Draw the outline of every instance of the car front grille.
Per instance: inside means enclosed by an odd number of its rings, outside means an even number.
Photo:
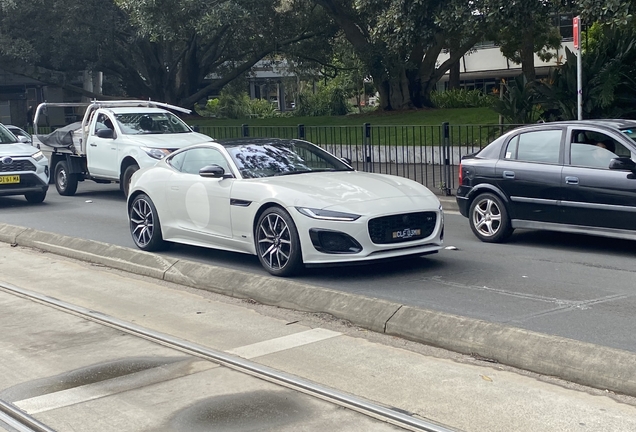
[[[419,212],[415,213],[410,213],[394,215],[376,218],[369,220],[368,225],[369,234],[372,242],[376,244],[387,244],[411,241],[427,237],[431,235],[435,228],[437,216],[436,212]]]
[[[9,172],[30,171],[36,171],[36,168],[33,163],[29,160],[14,160],[9,164],[0,163],[0,172]]]

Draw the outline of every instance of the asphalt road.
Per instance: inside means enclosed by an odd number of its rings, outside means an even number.
[[[446,246],[455,248],[427,257],[360,266],[309,269],[298,279],[304,282],[343,291],[518,327],[636,352],[636,288],[634,259],[636,252],[636,242],[575,235],[518,230],[507,244],[493,245],[479,242],[469,229],[466,219],[457,214],[446,213]],[[0,197],[0,223],[15,225],[134,248],[128,229],[124,198],[116,185],[99,185],[88,182],[80,185],[75,197],[61,197],[52,187],[43,205],[30,205],[21,197]],[[239,254],[176,245],[164,254],[180,258],[234,268],[262,275],[266,274],[255,257]]]

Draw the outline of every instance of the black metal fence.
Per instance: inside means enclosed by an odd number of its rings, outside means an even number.
[[[294,126],[252,126],[245,124],[238,126],[199,126],[200,132],[217,139],[245,137],[258,137],[302,139],[312,142],[339,157],[350,159],[354,168],[362,171],[389,174],[410,178],[423,184],[436,192],[448,195],[453,194],[457,186],[458,166],[462,156],[478,151],[496,138],[519,125],[450,125],[446,123],[440,125],[414,126],[402,125],[398,126],[376,125],[366,123],[360,126],[308,126],[301,124]]]

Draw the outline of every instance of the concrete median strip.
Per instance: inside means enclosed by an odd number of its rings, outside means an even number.
[[[0,241],[21,246],[29,247],[80,260],[238,298],[251,299],[264,304],[308,312],[325,313],[372,331],[388,334],[461,353],[480,356],[503,364],[589,386],[636,397],[636,354],[630,352],[539,333],[500,324],[402,305],[398,303],[346,293],[302,283],[295,280],[256,275],[231,269],[171,258],[90,240],[81,239],[0,223]]]

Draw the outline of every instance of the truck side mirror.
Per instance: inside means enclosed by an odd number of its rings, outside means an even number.
[[[115,138],[114,137],[114,131],[111,129],[106,128],[104,129],[100,129],[96,131],[96,136],[100,138],[111,139]]]

